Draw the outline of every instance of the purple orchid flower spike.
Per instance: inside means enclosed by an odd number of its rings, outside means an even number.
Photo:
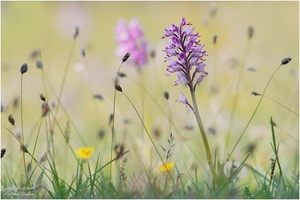
[[[204,69],[206,65],[204,62],[205,61],[204,56],[207,56],[206,52],[204,49],[204,45],[200,43],[200,36],[198,33],[194,33],[194,28],[192,27],[190,22],[186,22],[185,18],[183,18],[179,27],[173,24],[172,24],[170,28],[165,29],[165,33],[162,39],[169,38],[163,51],[166,53],[165,61],[168,62],[167,71],[167,76],[173,73],[177,73],[177,79],[174,85],[183,85],[188,86],[193,92],[196,87],[207,75]]]

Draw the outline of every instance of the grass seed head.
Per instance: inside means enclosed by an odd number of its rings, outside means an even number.
[[[78,37],[79,33],[79,27],[77,27],[76,26],[75,31],[73,38],[74,40]]]
[[[287,58],[282,59],[281,64],[282,65],[288,64],[292,59],[289,57],[285,57]]]
[[[256,92],[256,91],[252,91],[251,94],[255,96],[259,96],[262,95]]]
[[[20,71],[22,75],[28,71],[28,67],[27,63],[25,63],[21,66]]]
[[[125,73],[121,72],[119,72],[118,75],[120,78],[126,77],[127,75]]]
[[[40,50],[36,49],[32,51],[30,55],[31,60],[32,59],[36,59],[39,55],[39,51]]]
[[[81,54],[84,58],[86,55],[85,49],[83,49],[81,50]]]
[[[217,41],[218,35],[214,35],[213,38],[213,44],[216,45]]]
[[[124,92],[122,90],[122,87],[120,85],[116,84],[115,85],[115,89],[120,92]]]
[[[100,129],[97,134],[97,135],[100,139],[104,138],[105,134],[105,133],[104,129]]]
[[[20,146],[21,151],[25,153],[29,153],[29,152],[26,146],[22,144]]]
[[[11,124],[11,125],[15,126],[15,121],[13,117],[11,116],[13,115],[9,115],[8,120]]]
[[[114,147],[115,152],[117,156],[117,158],[119,158],[123,155],[125,147],[124,144],[116,144]]]
[[[39,95],[41,100],[44,102],[46,101],[46,98],[45,97],[42,93]]]
[[[14,109],[18,107],[19,102],[19,98],[17,97],[15,97],[13,101],[13,107]]]
[[[42,106],[42,117],[45,117],[50,110],[50,109],[47,103],[43,103]]]
[[[248,29],[248,38],[251,39],[253,37],[254,33],[254,28],[251,26],[249,26]]]
[[[43,63],[39,60],[36,61],[36,66],[38,69],[42,69],[43,67]]]
[[[32,164],[30,163],[28,163],[26,169],[27,172],[30,172],[32,168]]]
[[[165,90],[164,95],[165,99],[168,100],[169,98],[169,93],[166,91]]]
[[[44,153],[39,160],[39,163],[43,163],[46,159],[46,153]]]
[[[94,93],[93,98],[100,100],[103,100],[103,96],[100,94],[95,94]]]
[[[126,62],[130,56],[131,55],[128,51],[122,59],[122,62]]]
[[[156,52],[153,48],[150,52],[150,57],[154,59],[156,56]]]
[[[1,151],[1,158],[3,158],[6,152],[6,148],[2,148]]]

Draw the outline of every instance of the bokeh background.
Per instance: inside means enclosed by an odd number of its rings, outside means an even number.
[[[7,155],[2,161],[2,177],[17,176],[20,172],[21,155],[18,142],[8,132],[5,127],[16,133],[20,133],[20,90],[21,79],[20,68],[23,63],[28,63],[29,69],[23,76],[23,98],[24,136],[29,149],[33,149],[34,139],[38,131],[37,127],[41,114],[41,106],[40,93],[45,94],[44,81],[41,70],[36,67],[32,52],[40,49],[46,77],[47,99],[57,104],[55,94],[58,95],[71,49],[75,27],[79,27],[79,35],[74,45],[61,102],[69,116],[59,111],[57,119],[63,129],[70,123],[70,143],[74,150],[84,145],[80,137],[84,139],[86,145],[95,147],[94,161],[99,153],[103,164],[109,161],[111,133],[108,123],[113,103],[113,80],[122,59],[116,56],[117,45],[114,32],[118,19],[122,18],[128,21],[133,18],[137,18],[143,27],[145,36],[149,45],[149,54],[154,51],[155,57],[149,57],[148,63],[142,71],[138,72],[126,62],[120,70],[128,75],[122,80],[121,85],[141,114],[157,145],[167,146],[167,139],[172,131],[175,137],[175,145],[172,158],[181,173],[200,163],[201,168],[206,166],[204,148],[192,113],[186,110],[185,106],[175,102],[182,91],[189,98],[188,89],[180,86],[174,87],[175,76],[166,77],[163,49],[166,41],[161,39],[165,29],[172,24],[179,24],[183,16],[190,21],[201,36],[201,41],[208,53],[206,70],[209,74],[197,90],[197,97],[200,110],[213,152],[218,149],[220,160],[225,160],[252,114],[260,98],[251,95],[251,91],[262,93],[272,73],[280,64],[282,59],[289,56],[293,59],[288,65],[282,66],[269,85],[266,95],[298,113],[299,103],[299,2],[102,2],[1,2],[1,103],[2,107],[1,146],[7,148]],[[274,157],[270,144],[271,140],[270,117],[272,116],[277,126],[276,131],[277,140],[280,144],[279,154],[282,160],[283,169],[287,173],[298,171],[299,117],[269,99],[264,99],[255,116],[231,159],[242,161],[245,157],[250,144],[257,147],[247,162],[262,172],[269,170],[270,158]],[[125,143],[125,149],[129,150],[127,166],[128,177],[134,173],[138,175],[150,167],[154,172],[159,164],[159,160],[150,143],[135,112],[123,95],[117,94],[116,127],[116,143]],[[74,173],[76,161],[71,155],[60,132],[56,129],[54,137],[59,170],[65,171],[64,176],[69,177]],[[45,125],[43,124],[37,147],[36,156],[41,157],[46,150]],[[239,100],[230,130],[228,130],[233,101],[239,76],[241,80],[238,88]],[[93,102],[92,93],[102,94],[104,100]],[[7,118],[11,113],[16,121],[16,129],[10,125]],[[247,30],[251,25],[255,31],[252,39],[247,38]],[[163,95],[163,91],[169,91],[170,97],[167,102]],[[83,48],[86,52],[87,64],[80,53]],[[213,35],[218,35],[217,44],[213,44]],[[136,84],[141,84],[147,90],[148,94]],[[173,124],[169,124],[169,115],[172,115]],[[99,133],[104,133],[104,137],[99,137]],[[243,66],[242,77],[239,72]],[[199,174],[205,178],[207,173]]]

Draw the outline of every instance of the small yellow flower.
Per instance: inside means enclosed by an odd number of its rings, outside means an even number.
[[[174,166],[175,165],[174,162],[168,162],[170,163],[165,163],[167,164],[163,165],[159,168],[161,172],[162,171],[170,171]]]
[[[94,148],[92,147],[83,147],[77,150],[77,152],[78,156],[82,159],[89,159],[94,151]]]

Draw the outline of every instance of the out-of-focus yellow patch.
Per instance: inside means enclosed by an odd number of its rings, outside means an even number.
[[[77,150],[77,152],[78,156],[82,159],[89,159],[92,155],[94,151],[94,148],[92,147],[83,147]]]
[[[163,165],[159,168],[161,172],[162,171],[170,171],[174,166],[175,165],[174,162],[168,162],[170,163],[165,163],[167,164]]]

